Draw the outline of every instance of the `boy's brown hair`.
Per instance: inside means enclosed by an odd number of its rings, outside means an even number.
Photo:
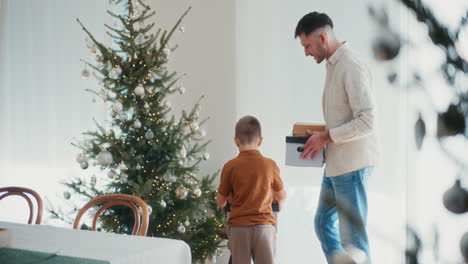
[[[247,144],[251,143],[256,139],[261,137],[261,128],[260,123],[257,118],[256,118],[252,116],[243,116],[237,123],[235,129],[235,137],[239,139],[241,144]]]

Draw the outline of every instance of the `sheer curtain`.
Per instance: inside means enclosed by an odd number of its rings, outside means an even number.
[[[93,60],[86,48],[82,31],[75,19],[79,17],[98,37],[105,40],[103,24],[107,18],[103,15],[108,6],[108,1],[71,1],[43,0],[39,1],[23,0],[1,0],[0,5],[0,121],[0,182],[1,186],[15,185],[26,186],[36,190],[47,199],[58,201],[56,193],[63,188],[59,185],[59,180],[69,176],[80,176],[83,172],[75,162],[76,150],[70,143],[74,141],[73,137],[80,138],[80,133],[94,127],[92,117],[102,121],[105,113],[104,105],[92,103],[92,96],[85,89],[96,89],[97,82],[90,79],[82,79],[80,73],[84,67],[80,59]],[[2,211],[15,212],[12,214],[2,214],[2,218],[20,221],[26,217],[25,202],[18,200],[0,204]]]

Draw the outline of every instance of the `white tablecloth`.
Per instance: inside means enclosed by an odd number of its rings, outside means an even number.
[[[187,264],[191,263],[191,254],[189,246],[183,241],[178,240],[150,237],[145,237],[125,235],[92,231],[68,229],[44,225],[31,225],[6,222],[0,222],[0,228],[8,228],[12,234],[11,248],[15,248],[50,253],[55,253],[59,255],[109,261],[112,264],[141,264],[158,263],[181,264]]]

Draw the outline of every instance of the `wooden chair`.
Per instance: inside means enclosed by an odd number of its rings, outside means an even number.
[[[27,202],[29,206],[30,212],[29,221],[28,219],[28,224],[33,224],[34,208],[33,203],[31,199],[28,195],[29,195],[35,198],[37,205],[37,214],[35,224],[39,224],[41,223],[43,208],[43,203],[41,198],[38,193],[33,190],[27,188],[21,187],[4,187],[0,188],[0,200],[1,200],[6,197],[16,195],[23,197]]]
[[[149,221],[149,217],[148,208],[145,202],[140,198],[132,195],[122,194],[107,194],[95,198],[90,201],[83,206],[78,213],[75,219],[73,226],[74,229],[78,229],[79,223],[82,217],[89,208],[96,206],[102,206],[97,212],[94,216],[92,230],[96,230],[97,223],[98,219],[103,212],[109,208],[116,205],[124,205],[130,207],[132,210],[135,218],[135,222],[133,230],[131,235],[146,236]]]

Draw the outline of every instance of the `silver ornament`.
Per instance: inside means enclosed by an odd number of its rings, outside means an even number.
[[[193,194],[197,197],[200,197],[202,193],[201,189],[198,187],[197,188],[193,190]]]
[[[179,186],[179,188],[178,186],[175,192],[176,192],[176,197],[179,199],[184,200],[186,199],[188,194],[188,190],[183,186]]]
[[[134,90],[135,95],[140,96],[138,97],[143,97],[145,93],[145,91],[143,87],[144,86],[138,85]]]
[[[82,163],[86,160],[86,157],[84,153],[78,153],[76,157],[76,161],[81,164]]]
[[[460,180],[457,179],[454,185],[448,190],[444,193],[443,198],[443,203],[447,210],[448,210],[453,213],[457,214],[461,214],[468,211],[468,192],[464,189],[461,186]]]
[[[86,169],[88,168],[88,162],[87,161],[83,161],[80,165],[81,169],[85,170]]]
[[[183,33],[185,32],[185,26],[184,25],[180,25],[179,27],[179,31]]]
[[[185,233],[186,229],[182,224],[177,228],[177,231],[180,233]]]
[[[206,131],[202,129],[198,131],[198,133],[201,137],[205,137],[206,135]]]
[[[119,67],[116,67],[112,68],[109,72],[109,77],[113,79],[118,79],[120,76],[122,72],[122,69]]]
[[[100,165],[106,167],[113,163],[113,159],[112,155],[109,151],[105,150],[101,150],[96,157],[97,160]]]
[[[163,177],[164,180],[168,182],[171,182],[172,181],[172,177],[170,173],[168,172],[166,172]]]
[[[116,101],[113,106],[112,110],[117,113],[122,111],[123,110],[123,106],[121,102],[120,101]]]
[[[71,194],[67,191],[66,190],[63,194],[65,199],[67,199],[67,200],[71,198]]]
[[[137,170],[140,170],[141,169],[141,165],[139,164],[137,164],[136,167]]]
[[[138,119],[136,120],[135,120],[134,124],[134,128],[138,129],[141,128],[142,124]]]
[[[128,175],[125,173],[121,173],[120,178],[121,182],[123,183],[127,183],[128,181]]]
[[[202,154],[202,158],[205,160],[208,160],[210,158],[210,154],[207,152],[206,152]]]
[[[147,205],[149,215],[151,215],[152,211],[152,209],[151,205]]]
[[[186,227],[190,226],[190,221],[187,219],[184,224]]]
[[[148,140],[150,140],[154,138],[154,132],[153,134],[152,130],[148,130],[145,134],[145,138]]]
[[[128,117],[126,113],[122,113],[121,115],[120,113],[119,119],[124,122],[128,120]]]
[[[119,164],[118,169],[122,171],[128,170],[128,169],[124,162],[123,161]]]
[[[170,56],[171,54],[171,49],[167,48],[164,48],[163,50],[163,54],[167,56]]]
[[[197,131],[199,128],[199,124],[196,122],[192,122],[190,125],[190,127],[192,130],[193,131]]]
[[[182,86],[178,88],[178,90],[180,94],[184,94],[186,91],[186,89]]]
[[[145,101],[144,107],[145,109],[149,109],[150,107],[150,105],[146,102]]]
[[[84,69],[81,73],[83,79],[85,79],[89,78],[90,74],[90,72],[86,69]]]
[[[166,206],[166,202],[163,200],[161,200],[159,204],[160,204],[161,207],[165,208]]]

